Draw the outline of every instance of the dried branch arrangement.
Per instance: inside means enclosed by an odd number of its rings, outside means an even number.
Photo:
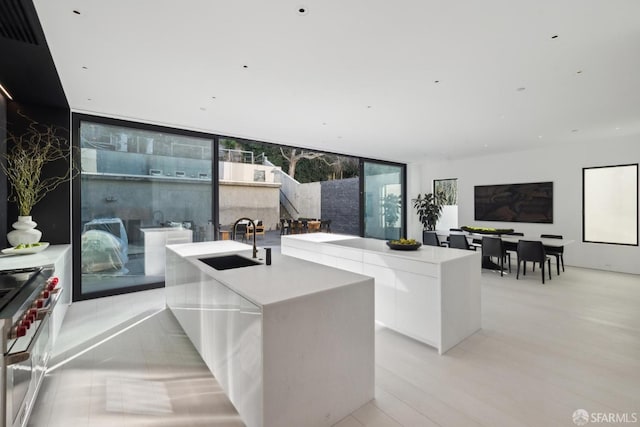
[[[21,135],[8,134],[6,141],[6,152],[3,156],[7,163],[0,162],[2,169],[6,174],[11,187],[8,201],[17,203],[20,216],[28,216],[35,205],[47,194],[63,183],[68,181],[77,175],[78,170],[72,162],[68,161],[69,166],[63,176],[42,177],[42,170],[45,165],[59,160],[66,159],[70,160],[71,152],[66,137],[59,135],[63,129],[50,125],[43,125],[22,114],[18,113],[30,122],[26,132]]]

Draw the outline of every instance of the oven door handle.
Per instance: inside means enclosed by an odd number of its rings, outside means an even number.
[[[27,348],[24,351],[8,354],[4,356],[5,362],[5,366],[9,366],[14,364],[23,362],[29,359],[39,336],[48,321],[50,316],[58,301],[62,292],[58,292],[56,298],[51,298],[50,303],[47,308],[43,310],[39,310],[37,318],[41,320],[39,326]]]

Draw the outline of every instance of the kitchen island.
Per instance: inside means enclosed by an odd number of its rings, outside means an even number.
[[[481,299],[480,290],[481,256],[480,252],[429,246],[423,246],[414,251],[391,250],[382,240],[327,233],[281,236],[281,249],[283,254],[370,276],[375,278],[375,318],[377,323],[434,347],[442,354],[481,328]]]
[[[166,246],[166,293],[168,306],[236,408],[244,422],[250,427],[313,426],[331,426],[374,397],[374,286],[372,278],[273,253],[271,265],[265,265],[265,259],[259,259],[259,265],[217,271],[199,259],[235,254],[251,259],[251,246],[233,241],[217,241]],[[264,258],[264,251],[260,249],[259,258]]]

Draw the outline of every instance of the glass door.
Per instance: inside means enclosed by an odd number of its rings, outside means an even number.
[[[404,166],[368,161],[363,161],[363,178],[364,232],[362,236],[388,240],[405,237],[406,232],[404,220],[406,216],[405,194],[405,171]]]
[[[151,126],[100,118],[82,119],[75,121],[81,157],[80,196],[80,221],[76,223],[76,244],[80,249],[80,268],[81,286],[74,291],[74,299],[84,299],[163,286],[165,266],[165,245],[198,241],[214,240],[212,208],[212,156],[214,140],[194,136]]]

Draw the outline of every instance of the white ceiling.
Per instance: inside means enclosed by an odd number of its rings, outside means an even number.
[[[424,0],[240,0],[226,1],[204,0],[35,0],[34,2],[70,105],[75,110],[214,133],[408,163],[428,156],[450,158],[590,141],[614,143],[617,138],[640,135],[640,0],[472,0],[450,1]]]

